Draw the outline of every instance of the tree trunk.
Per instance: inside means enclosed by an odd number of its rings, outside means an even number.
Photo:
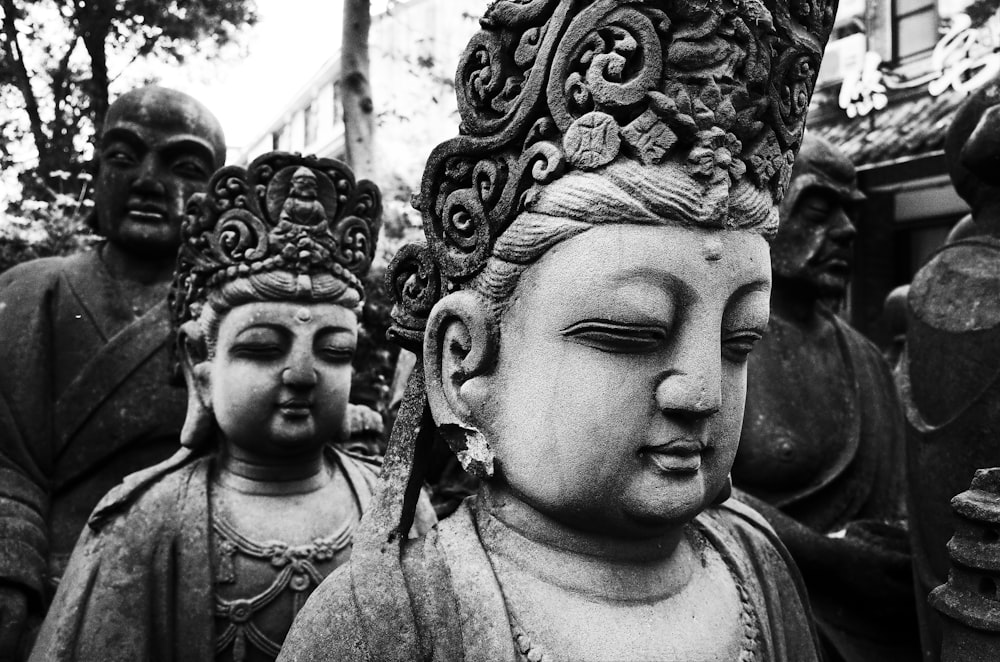
[[[91,76],[87,90],[90,101],[90,114],[94,124],[96,138],[100,133],[109,104],[109,80],[107,58],[107,39],[112,27],[111,21],[113,8],[105,6],[101,3],[94,3],[93,7],[80,4],[76,16],[80,36],[91,61]]]
[[[373,178],[375,174],[373,137],[374,133],[374,118],[369,77],[369,34],[371,22],[370,9],[370,0],[344,0],[344,21],[341,58],[341,85],[344,116],[346,160],[353,168],[358,178]]]
[[[28,71],[24,60],[15,23],[16,10],[13,0],[3,0],[3,31],[6,37],[6,45],[7,57],[13,68],[17,86],[21,93],[25,104],[25,109],[28,116],[32,137],[41,162],[47,161],[49,149],[49,139],[45,132],[37,100],[31,86],[31,75]]]

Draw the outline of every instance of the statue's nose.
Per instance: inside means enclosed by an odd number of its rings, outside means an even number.
[[[713,379],[703,371],[699,373],[674,372],[665,376],[656,388],[656,402],[661,412],[669,416],[693,419],[705,418],[718,412],[721,407],[721,386],[718,379]]]

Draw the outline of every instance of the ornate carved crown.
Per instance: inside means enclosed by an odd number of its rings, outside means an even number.
[[[460,288],[482,269],[497,238],[521,211],[529,210],[547,185],[573,172],[597,171],[621,159],[665,168],[663,175],[687,195],[706,221],[723,227],[731,209],[758,219],[742,219],[740,225],[777,223],[776,207],[787,186],[826,41],[833,26],[837,0],[499,0],[489,7],[461,60],[455,81],[462,120],[460,135],[439,145],[431,154],[424,173],[418,205],[423,215],[428,249],[412,248],[400,255],[388,274],[396,299],[394,336],[416,343],[426,315],[442,290]]]
[[[367,273],[374,255],[381,214],[381,199],[378,187],[367,179],[356,183],[352,169],[340,161],[273,151],[254,160],[247,169],[231,165],[218,170],[210,180],[208,193],[194,195],[188,203],[175,275],[170,294],[172,317],[178,326],[198,314],[198,306],[205,300],[207,289],[226,281],[264,271],[287,271],[297,275],[332,274],[364,294],[360,277]]]

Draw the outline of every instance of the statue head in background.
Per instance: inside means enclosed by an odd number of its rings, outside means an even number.
[[[374,255],[381,209],[378,187],[366,180],[356,182],[352,170],[340,161],[273,152],[256,159],[248,168],[226,167],[213,174],[207,194],[195,195],[189,203],[170,301],[189,398],[188,414],[181,440],[185,446],[203,446],[219,434],[234,455],[241,453],[264,459],[299,454],[332,441],[343,440],[360,311],[364,296],[362,281]],[[306,200],[313,214],[288,213],[290,202]]]
[[[946,156],[953,185],[961,197],[967,201],[972,209],[973,222],[981,229],[995,229],[1000,221],[1000,176],[998,172],[1000,148],[1000,79],[995,79],[972,94],[958,109],[948,131],[945,146]]]
[[[193,194],[205,191],[212,173],[225,163],[226,145],[221,126],[213,114],[193,97],[177,91],[155,86],[147,86],[123,94],[109,107],[99,139],[97,153],[98,171],[95,184],[95,230],[127,252],[158,257],[174,255],[180,242],[180,230],[186,202]]]
[[[774,279],[786,281],[789,285],[811,297],[842,297],[847,291],[853,259],[853,242],[856,232],[854,221],[857,206],[865,197],[858,189],[855,167],[837,148],[821,137],[807,133],[793,168],[789,190],[780,207],[780,226],[771,248]]]

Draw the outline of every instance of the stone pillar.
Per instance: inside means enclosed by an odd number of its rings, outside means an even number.
[[[970,489],[954,497],[951,503],[956,515],[955,534],[947,545],[952,565],[948,582],[932,591],[928,601],[942,616],[943,640],[941,662],[994,662],[1000,659],[1000,467],[977,470]]]

